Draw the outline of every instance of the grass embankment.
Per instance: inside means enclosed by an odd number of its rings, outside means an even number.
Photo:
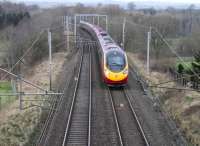
[[[20,110],[16,108],[15,112],[8,117],[6,121],[6,122],[0,124],[0,146],[16,146],[23,145],[28,140],[29,136],[32,132],[34,129],[35,125],[39,122],[41,110],[34,108],[32,108],[28,110],[18,111]]]
[[[30,146],[33,144],[28,143],[32,137],[37,137],[32,135],[37,134],[38,134],[36,131],[41,120],[41,118],[43,118],[46,116],[41,116],[43,112],[42,112],[41,108],[36,107],[38,106],[32,106],[35,105],[41,105],[46,104],[42,102],[46,96],[23,96],[23,100],[41,100],[39,101],[24,101],[23,103],[23,108],[26,108],[21,111],[19,109],[19,101],[17,100],[8,106],[7,106],[0,111],[0,146]],[[48,58],[45,58],[42,62],[38,63],[29,69],[26,73],[24,77],[31,82],[40,86],[45,89],[48,89]],[[63,52],[53,53],[52,68],[52,80],[54,84],[54,80],[55,82],[56,77],[62,69],[66,54]],[[24,83],[22,85],[22,90],[25,92],[37,92],[39,91],[35,88],[31,86]],[[6,89],[11,89],[10,86],[5,86],[2,89],[3,92],[10,91]],[[33,140],[34,142],[37,140]]]
[[[191,144],[192,145],[200,145],[200,93],[198,92],[192,91],[172,90],[170,89],[152,88],[154,95],[160,98],[163,104],[163,109],[174,119],[181,130],[185,135],[187,139]],[[151,85],[160,84],[158,83],[163,82],[171,80],[171,79],[166,73],[155,71],[151,71],[149,76],[146,71],[146,64],[145,62],[140,60],[138,54],[128,53],[127,53],[131,62],[136,66],[138,67],[139,71],[139,72],[147,82]],[[175,82],[171,82],[166,84],[162,85],[171,88],[179,86]]]
[[[16,100],[16,97],[14,96],[0,96],[0,110],[6,106],[7,105],[11,103]],[[4,82],[0,82],[0,94],[8,93],[12,93],[12,89],[11,84],[9,81],[2,81]]]

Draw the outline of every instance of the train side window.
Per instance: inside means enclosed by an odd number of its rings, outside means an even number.
[[[101,37],[102,35],[103,37],[108,35],[106,34],[108,33],[101,33]]]

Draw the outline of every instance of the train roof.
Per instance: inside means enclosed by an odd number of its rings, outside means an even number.
[[[123,51],[125,50],[121,49],[121,47],[117,45],[110,35],[102,28],[98,26],[94,25],[84,21],[81,21],[79,22],[88,26],[93,29],[93,30],[96,34],[96,35],[98,38],[103,51],[106,52],[113,50],[119,51],[123,53],[125,52]]]
[[[106,53],[112,51],[117,51],[123,53],[125,53],[123,49],[116,44],[107,44],[109,45],[105,45],[101,48],[104,50],[102,51]]]

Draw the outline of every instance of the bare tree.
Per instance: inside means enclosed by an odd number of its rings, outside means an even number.
[[[189,19],[189,28],[190,34],[192,32],[193,18],[193,11],[195,7],[195,6],[196,5],[192,4],[188,7]]]
[[[135,3],[133,2],[129,2],[127,5],[128,10],[133,11],[136,7]]]
[[[82,13],[81,12],[84,8],[84,4],[83,4],[79,2],[80,3],[77,3],[75,7],[75,11],[78,13]]]
[[[118,15],[118,16],[122,14],[123,14],[124,10],[119,6],[121,5],[115,4],[111,4],[107,5],[104,5],[103,9],[101,9],[109,15],[114,16]]]

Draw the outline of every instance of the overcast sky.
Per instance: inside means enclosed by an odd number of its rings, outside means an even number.
[[[190,3],[195,4],[200,4],[200,0],[171,0],[173,1],[167,0],[113,0],[116,1],[127,2],[134,1],[132,2],[137,1],[141,1],[139,2],[144,1],[145,1],[152,2],[150,1],[157,2],[172,3],[185,3],[192,4]],[[73,0],[9,0],[15,2],[19,2],[24,1],[22,2],[29,1],[42,2],[46,1],[51,2],[73,2]],[[83,3],[86,2],[94,2],[94,0],[75,0],[76,2],[79,1]],[[102,3],[107,0],[96,0],[96,2],[102,2]],[[3,0],[0,0],[1,1]]]
[[[181,3],[195,3],[193,4],[198,3],[199,5],[200,1],[200,0],[137,0],[140,1],[148,1],[161,2],[174,3],[172,2]],[[133,0],[122,0],[123,1],[130,2],[131,1],[135,1]],[[121,0],[119,0],[117,0],[119,1]]]

